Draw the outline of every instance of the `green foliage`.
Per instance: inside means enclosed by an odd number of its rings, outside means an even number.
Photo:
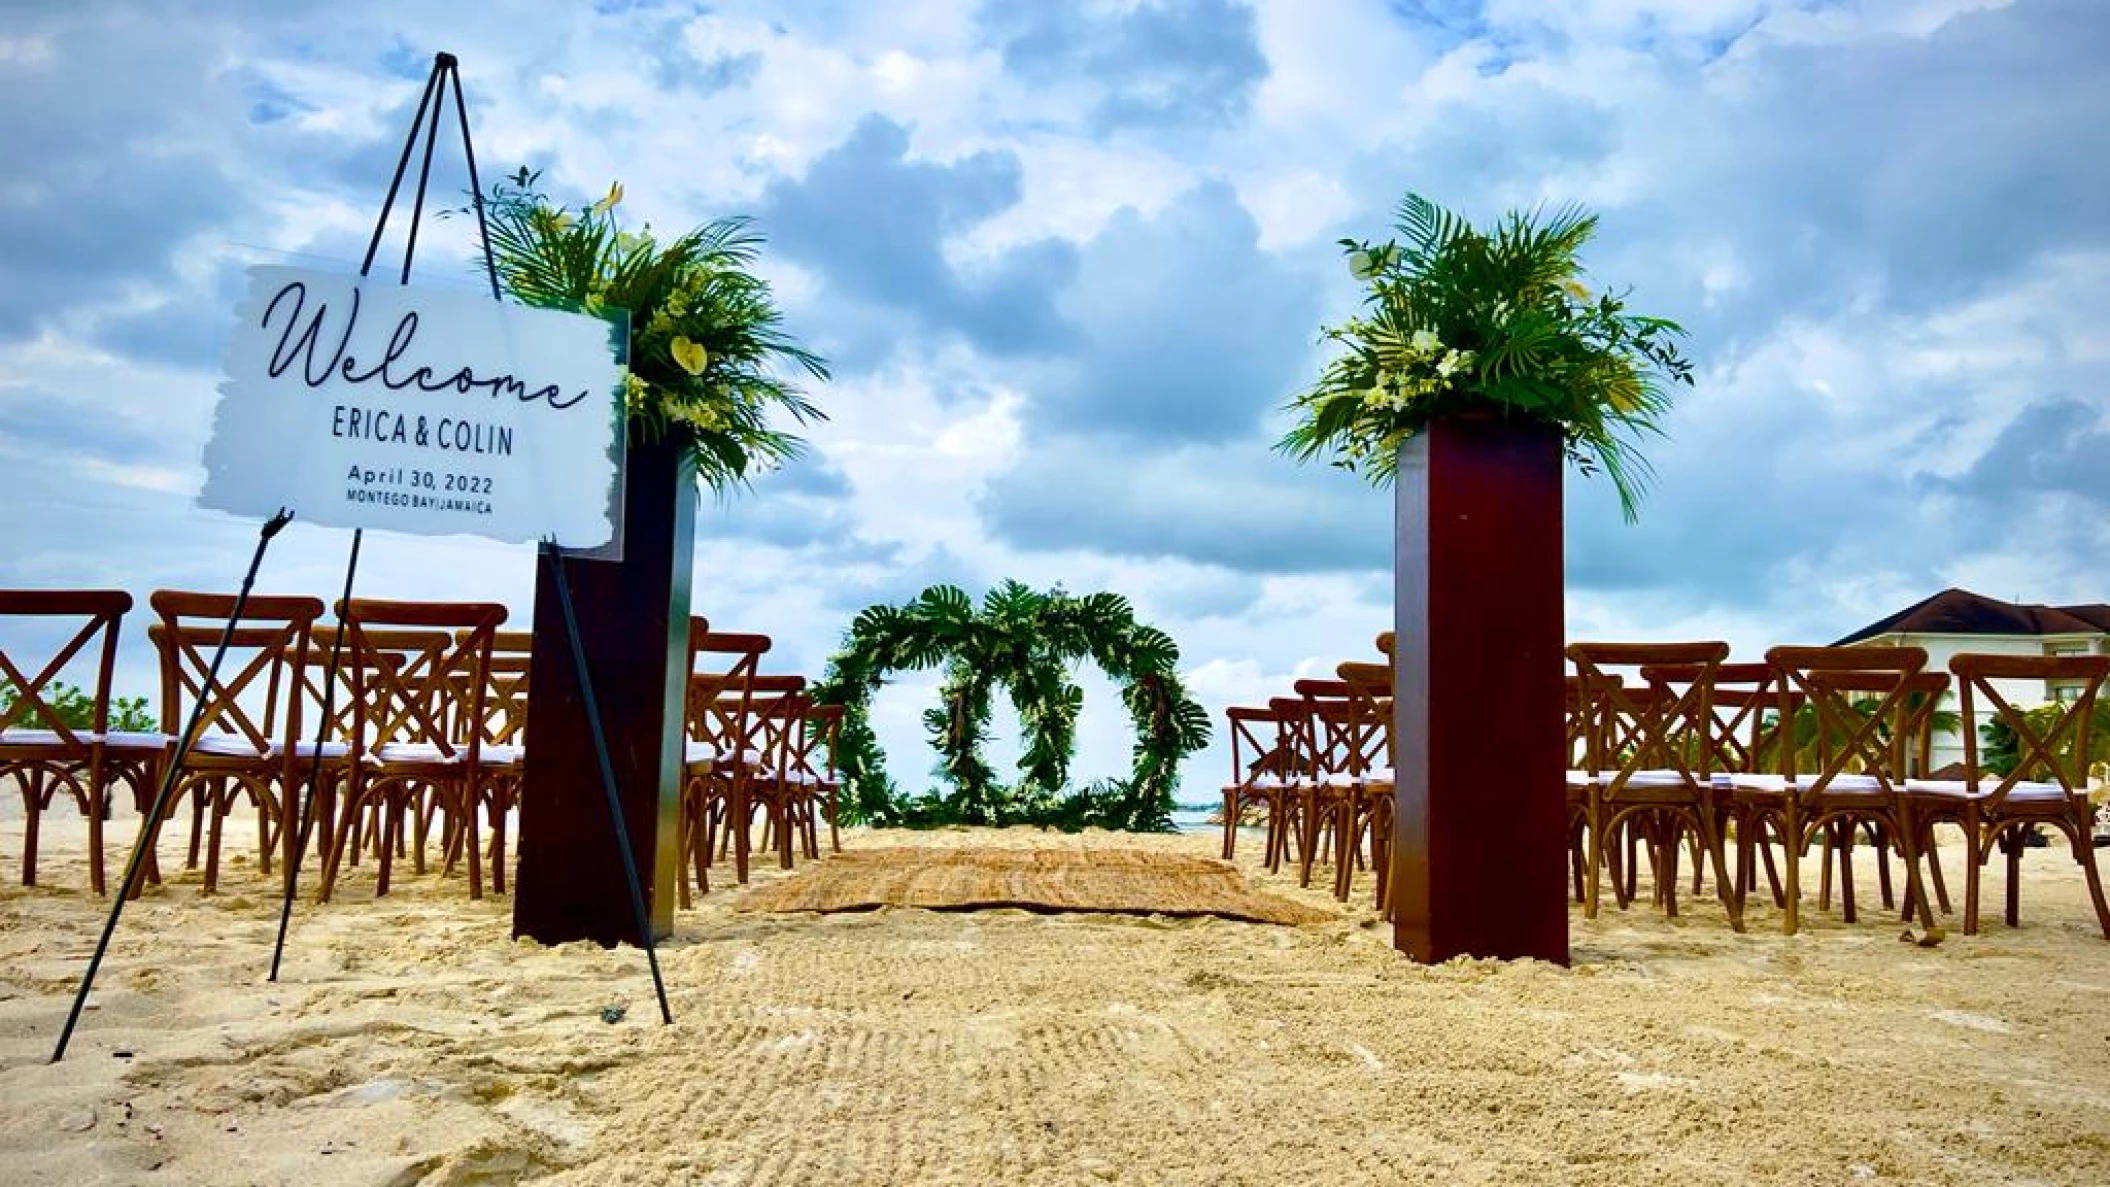
[[[980,608],[958,587],[934,586],[902,606],[877,605],[860,613],[814,694],[817,700],[846,706],[834,757],[845,783],[844,816],[850,822],[916,827],[955,823],[1162,831],[1170,828],[1180,758],[1207,745],[1211,728],[1205,709],[1187,696],[1177,674],[1178,648],[1166,633],[1135,621],[1127,599],[1105,592],[1076,598],[1058,589],[1044,593],[1010,580],[986,593]],[[938,703],[923,718],[940,759],[933,772],[946,789],[906,797],[890,781],[867,714],[869,698],[890,672],[942,667],[946,669]],[[1130,777],[1069,789],[1069,771],[1084,694],[1068,676],[1072,663],[1089,658],[1118,682],[1138,734]],[[1005,689],[1026,738],[1015,784],[1003,785],[981,755],[994,694]]]
[[[1660,432],[1672,383],[1691,383],[1691,368],[1672,340],[1685,334],[1673,321],[1627,313],[1624,294],[1586,289],[1579,253],[1597,229],[1597,218],[1571,205],[1549,215],[1512,212],[1486,232],[1411,192],[1398,211],[1399,240],[1379,244],[1343,239],[1352,271],[1369,286],[1365,313],[1321,334],[1342,348],[1315,384],[1289,404],[1301,420],[1276,446],[1301,462],[1326,454],[1336,466],[1361,473],[1380,486],[1392,482],[1399,445],[1441,418],[1471,412],[1523,417],[1560,430],[1567,455],[1585,474],[1603,470],[1613,481],[1630,522],[1650,473],[1634,439]]]
[[[2020,759],[2019,741],[2015,732],[2004,719],[1996,716],[1979,725],[1980,742],[1979,765],[1987,772],[2003,776],[2013,772]],[[2089,748],[2084,763],[2079,764],[2077,772],[2084,774],[2089,767],[2110,761],[2110,701],[2098,700],[2091,711]],[[2054,728],[2066,707],[2059,705],[2043,705],[2023,712],[2033,731],[2041,738]],[[2024,772],[2024,778],[2043,779],[2050,777],[2039,761],[2032,764],[2032,770]],[[2070,734],[2062,750],[2072,744]]]
[[[771,426],[772,413],[787,413],[800,425],[826,417],[778,372],[788,368],[825,382],[828,365],[785,333],[768,285],[749,271],[764,240],[744,218],[718,219],[661,244],[648,225],[634,232],[621,229],[614,215],[622,193],[616,185],[602,201],[575,211],[555,207],[535,188],[539,175],[524,169],[495,185],[485,200],[489,244],[500,282],[515,298],[528,305],[599,313],[620,309],[629,314],[630,332],[626,409],[632,435],[648,442],[676,430],[688,437],[690,459],[700,481],[720,492],[804,454],[803,440]]]
[[[54,680],[44,688],[40,699],[69,730],[95,730],[93,695],[66,682]],[[114,697],[110,699],[107,729],[113,731],[148,732],[158,728],[158,722],[149,711],[145,697]],[[13,711],[18,696],[17,689],[11,686],[0,687],[0,717]],[[53,724],[40,713],[33,712],[15,725],[20,728],[53,728]]]

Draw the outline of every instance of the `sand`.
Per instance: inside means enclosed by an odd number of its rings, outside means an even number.
[[[66,1062],[45,1063],[107,905],[85,894],[80,821],[54,819],[47,830],[43,887],[19,887],[20,819],[1,824],[0,981],[0,1182],[185,1184],[1370,1183],[2110,1183],[2110,946],[2095,931],[2076,866],[2056,849],[2031,852],[2021,928],[1915,948],[1886,917],[1849,926],[1813,908],[1805,934],[1784,938],[1769,907],[1738,937],[1707,900],[1674,922],[1644,908],[1573,923],[1574,967],[1466,962],[1419,967],[1396,954],[1371,914],[1248,867],[1256,886],[1329,909],[1332,921],[1300,928],[1204,919],[894,909],[827,916],[737,914],[723,889],[699,900],[660,951],[678,1024],[659,1025],[641,952],[511,942],[509,899],[470,903],[459,878],[408,877],[383,901],[361,873],[329,908],[300,907],[280,984],[265,984],[277,902],[240,844],[217,897],[200,896],[194,872],[130,907]],[[976,830],[917,834],[849,831],[845,845],[1139,846],[1210,856],[1216,839]]]

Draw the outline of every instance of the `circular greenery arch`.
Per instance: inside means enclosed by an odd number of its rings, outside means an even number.
[[[1072,596],[1059,587],[1045,593],[1010,580],[987,592],[980,608],[958,586],[934,585],[904,605],[874,605],[859,613],[813,696],[845,707],[833,754],[844,785],[844,821],[877,825],[1022,824],[1160,831],[1169,829],[1181,758],[1208,745],[1211,727],[1205,709],[1188,696],[1177,674],[1178,647],[1163,630],[1136,621],[1128,600],[1111,592]],[[890,780],[867,713],[870,697],[892,672],[940,667],[946,668],[939,705],[925,712],[924,723],[941,758],[935,772],[946,788],[905,798]],[[1118,684],[1137,733],[1130,776],[1066,793],[1084,692],[1068,677],[1071,663],[1089,658]],[[994,693],[1006,690],[1019,718],[1024,744],[1016,784],[1003,785],[981,754]]]

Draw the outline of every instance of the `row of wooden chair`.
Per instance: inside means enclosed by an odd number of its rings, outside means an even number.
[[[1392,719],[1392,670],[1389,663],[1351,661],[1340,664],[1334,677],[1295,680],[1289,696],[1272,697],[1265,706],[1231,706],[1226,711],[1231,743],[1232,777],[1223,787],[1223,857],[1233,860],[1239,827],[1257,815],[1265,824],[1263,862],[1273,872],[1294,859],[1301,885],[1310,886],[1315,866],[1323,859],[1332,865],[1334,897],[1348,901],[1358,869],[1374,870],[1376,907],[1381,913],[1388,909],[1395,764]],[[1378,637],[1379,650],[1389,655],[1393,635],[1389,632]]]
[[[1966,842],[1964,931],[1976,933],[1982,868],[1997,849],[2008,854],[2007,920],[2018,922],[2019,863],[2026,834],[2043,825],[2063,833],[2084,873],[2103,934],[2110,939],[2110,920],[2094,855],[2086,773],[2091,715],[2110,667],[2110,656],[1957,655],[1946,672],[1928,670],[1922,648],[1774,647],[1762,663],[1729,664],[1726,643],[1571,645],[1569,807],[1576,896],[1588,917],[1597,915],[1602,874],[1609,866],[1622,907],[1633,899],[1638,839],[1654,872],[1654,900],[1675,915],[1680,851],[1693,851],[1695,893],[1706,862],[1733,927],[1739,927],[1761,863],[1785,931],[1800,926],[1803,861],[1814,845],[1821,857],[1819,904],[1829,906],[1835,867],[1843,919],[1856,919],[1852,855],[1862,838],[1875,847],[1884,905],[1896,907],[1887,859],[1894,849],[1905,863],[1904,913],[1934,927],[1933,908],[1951,910],[1935,845],[1938,823],[1959,828]],[[1965,758],[1961,779],[1928,778],[1931,724],[1953,678],[1963,711]],[[1974,728],[1979,703],[1988,703],[2022,743],[2019,764],[2004,777],[1985,770]],[[2048,727],[2001,692],[2002,681],[2078,681],[2077,699],[2062,703]],[[1737,845],[1733,872],[1726,851],[1732,831]]]
[[[2062,834],[2081,867],[2106,939],[2110,925],[2091,838],[2096,811],[2087,794],[2091,717],[2110,669],[2110,657],[1959,655],[1945,672],[1928,670],[1920,648],[1775,647],[1756,663],[1731,663],[1726,643],[1625,644],[1584,642],[1567,648],[1570,850],[1574,895],[1587,917],[1597,917],[1607,874],[1619,907],[1635,901],[1643,867],[1652,873],[1652,902],[1677,915],[1681,854],[1692,854],[1692,893],[1700,893],[1709,873],[1729,921],[1738,931],[1762,872],[1786,931],[1800,927],[1805,854],[1818,849],[1820,908],[1830,908],[1835,879],[1843,918],[1855,921],[1854,852],[1865,841],[1875,853],[1883,903],[1933,924],[1933,909],[1951,912],[1948,891],[1934,851],[1937,824],[1959,829],[1966,841],[1964,931],[1977,931],[1982,869],[1996,852],[2007,855],[2007,920],[2018,921],[2019,864],[2026,834],[2046,826]],[[1330,679],[1299,679],[1288,696],[1227,710],[1233,770],[1223,789],[1223,855],[1232,859],[1241,825],[1265,823],[1263,862],[1272,871],[1293,860],[1306,886],[1316,865],[1331,860],[1336,897],[1348,899],[1356,871],[1367,864],[1377,872],[1377,908],[1387,911],[1394,758],[1391,663],[1349,661]],[[1932,724],[1953,677],[1966,724],[1987,705],[2019,738],[2019,764],[2005,777],[1986,772],[1975,728],[1964,728],[1965,760],[1960,779],[1929,779]],[[2002,682],[2058,682],[2076,690],[2047,721],[2001,691]],[[1891,886],[1891,852],[1905,863],[1902,902]],[[1378,644],[1390,657],[1390,632]]]
[[[121,591],[0,591],[0,619],[51,645],[23,647],[0,635],[0,686],[10,693],[0,716],[0,775],[20,785],[28,811],[23,878],[35,882],[40,815],[66,793],[89,821],[90,881],[97,894],[105,890],[103,825],[112,788],[128,788],[147,840],[141,883],[158,879],[157,842],[165,820],[186,805],[192,820],[187,865],[197,867],[203,841],[206,891],[217,886],[225,818],[241,803],[252,806],[258,819],[258,862],[268,876],[276,856],[287,870],[301,839],[284,824],[306,793],[323,900],[333,894],[345,865],[375,857],[377,893],[387,893],[395,859],[407,855],[421,874],[435,828],[448,872],[465,862],[472,897],[481,897],[487,857],[494,891],[505,893],[507,821],[519,802],[532,641],[528,633],[503,631],[504,607],[485,603],[420,603],[357,599],[339,608],[339,627],[319,624],[324,608],[316,598],[253,595],[245,603],[216,677],[207,680],[211,657],[235,608],[232,596],[162,591],[153,594],[149,636],[160,662],[160,729],[130,732],[106,729],[118,636],[133,599]],[[818,818],[828,819],[834,840],[836,787],[827,761],[841,709],[812,705],[801,678],[760,675],[753,661],[770,646],[766,636],[714,635],[701,618],[692,621],[692,661],[719,646],[742,658],[730,670],[702,671],[691,679],[684,772],[685,819],[702,823],[692,846],[699,886],[714,838],[733,846],[744,882],[749,830],[759,812],[788,864],[794,833],[816,854]],[[87,672],[93,703],[91,727],[70,726],[53,703],[61,674]],[[175,776],[167,817],[145,820],[179,734],[195,708],[198,729]]]

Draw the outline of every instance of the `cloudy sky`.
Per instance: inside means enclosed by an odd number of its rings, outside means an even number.
[[[0,585],[232,588],[255,527],[191,505],[243,268],[259,262],[354,268],[435,50],[460,57],[485,175],[527,164],[564,200],[583,203],[622,181],[627,218],[669,229],[736,212],[758,218],[789,327],[836,363],[809,459],[702,513],[696,607],[718,624],[775,636],[775,667],[817,675],[856,610],[948,581],[977,592],[1004,578],[1123,593],[1181,643],[1187,679],[1214,714],[1365,652],[1389,619],[1390,499],[1342,474],[1273,455],[1284,403],[1324,362],[1316,334],[1358,300],[1335,240],[1381,236],[1409,188],[1480,220],[1512,207],[1579,200],[1603,215],[1591,272],[1688,328],[1699,374],[1651,454],[1660,477],[1639,526],[1624,526],[1606,483],[1570,478],[1567,509],[1568,619],[1572,638],[1727,638],[1745,655],[1781,641],[1825,642],[1951,584],[2029,601],[2110,601],[2110,12],[2102,0],[1081,0],[524,3],[9,0],[0,15],[0,383]],[[531,552],[472,540],[372,536],[360,585],[375,596],[504,599],[524,619],[532,594]],[[296,524],[269,556],[261,587],[334,596],[348,534]],[[930,761],[916,722],[934,683],[906,678],[875,703],[896,775],[916,782]],[[1128,741],[1110,684],[1089,672],[1082,777],[1119,773]],[[419,282],[467,285],[470,245],[458,220],[423,241]],[[1226,762],[1216,749],[1190,765],[1185,799],[1206,799]],[[143,633],[129,640],[125,680],[149,688]],[[454,204],[466,183],[450,157],[435,182]]]

